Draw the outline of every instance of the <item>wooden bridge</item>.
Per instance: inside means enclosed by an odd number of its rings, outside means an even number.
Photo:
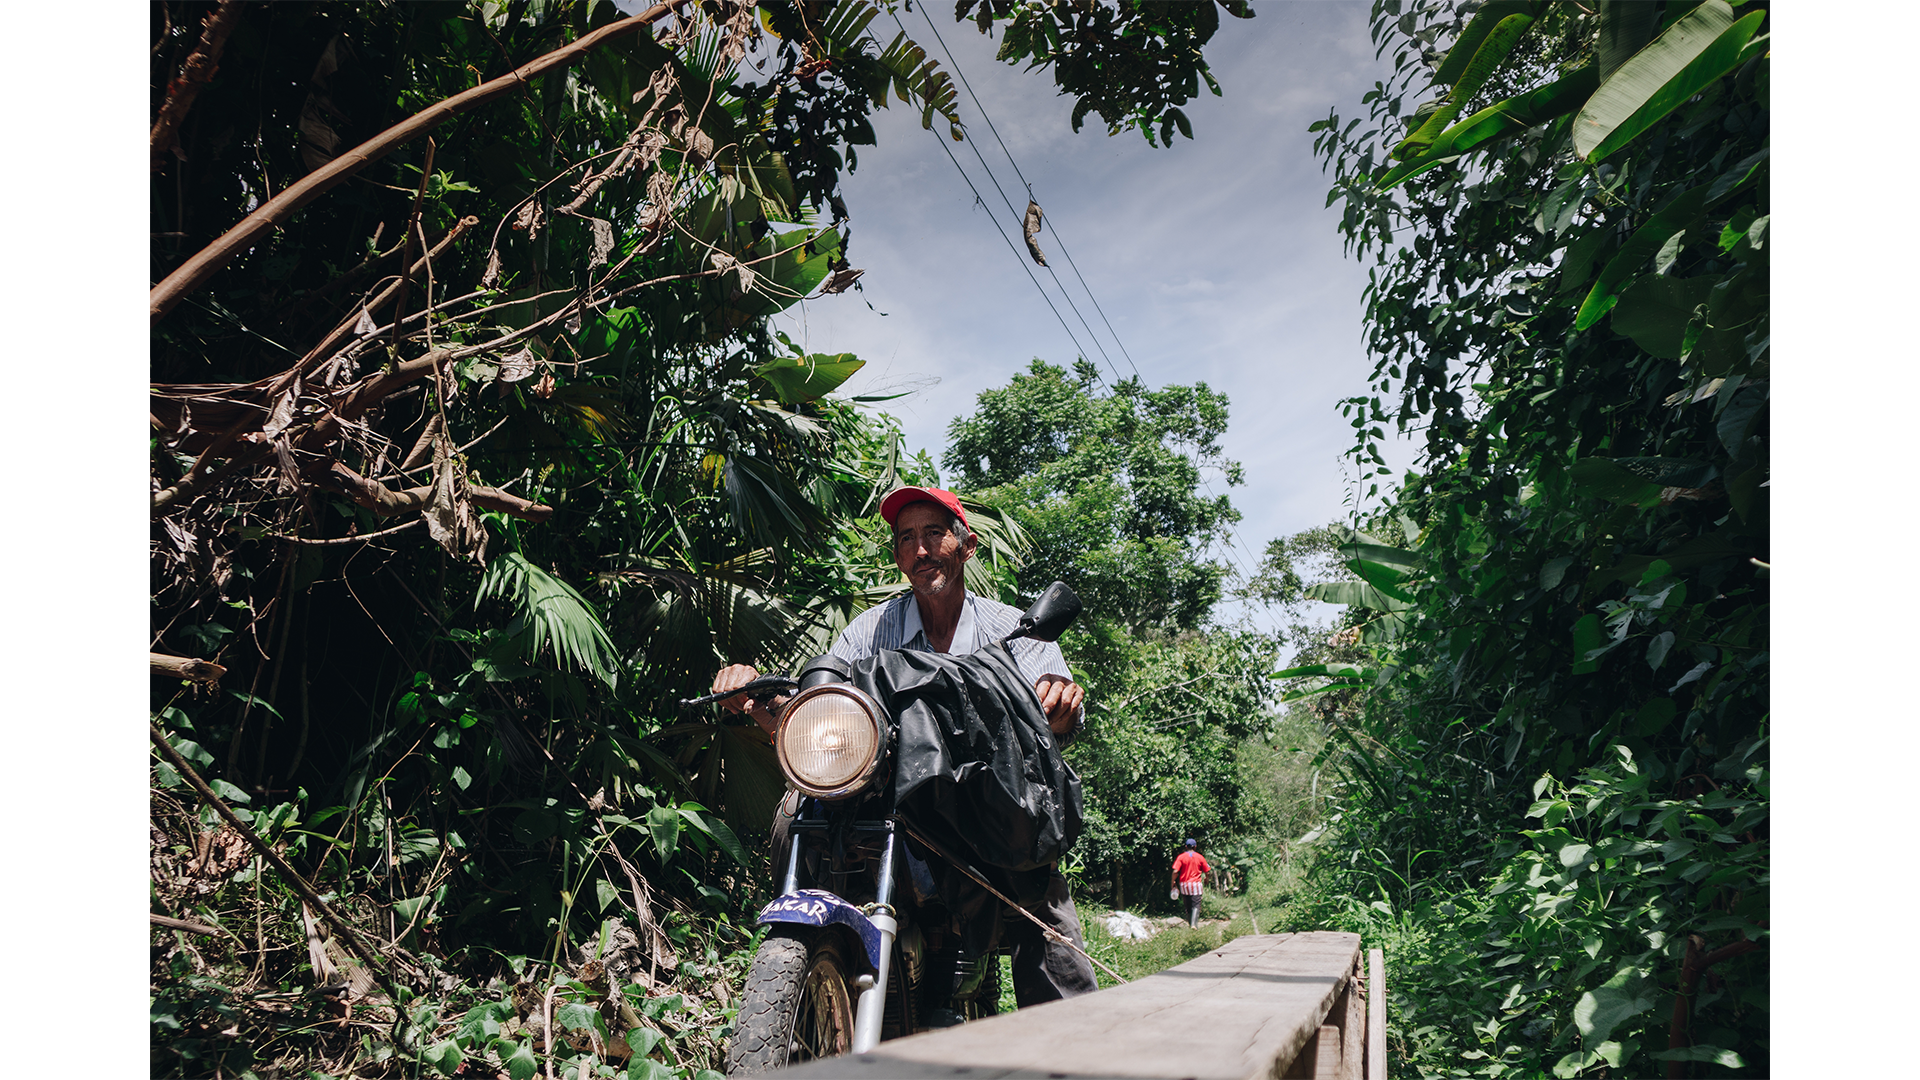
[[[1318,1080],[1386,1080],[1384,966],[1381,950],[1372,950],[1363,969],[1359,935],[1332,931],[1243,936],[1191,961],[1122,986],[881,1044],[873,1052],[820,1061],[779,1071],[780,1077],[915,1078],[1032,1078],[1121,1077],[1142,1080],[1242,1080],[1297,1077]]]

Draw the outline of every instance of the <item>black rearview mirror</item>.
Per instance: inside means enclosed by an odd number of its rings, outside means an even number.
[[[1064,582],[1054,581],[1023,614],[1015,630],[1002,640],[1010,641],[1022,638],[1031,638],[1046,642],[1054,642],[1075,621],[1084,608],[1080,599]]]

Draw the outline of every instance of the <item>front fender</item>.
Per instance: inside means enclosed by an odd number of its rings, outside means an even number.
[[[782,896],[767,905],[757,917],[756,924],[789,923],[819,927],[840,926],[852,933],[864,948],[865,972],[877,972],[883,945],[881,930],[856,907],[831,892],[814,889],[802,889]]]

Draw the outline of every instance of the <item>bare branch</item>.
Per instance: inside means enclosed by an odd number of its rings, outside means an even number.
[[[177,919],[150,912],[150,923],[157,926],[205,935],[216,935],[222,932],[219,928],[186,920]]]
[[[227,670],[224,666],[207,660],[150,652],[150,670],[152,674],[194,681],[210,685],[217,683]]]
[[[443,252],[469,230],[480,223],[477,217],[469,215],[461,219],[444,235],[442,239],[410,266],[404,267],[402,276],[357,309],[370,311],[382,308],[399,290],[407,275],[422,270],[430,260]],[[305,374],[320,362],[330,358],[334,348],[351,333],[357,319],[357,313],[350,313],[294,367],[276,377],[270,385],[271,389],[278,390],[289,384],[295,376]]]
[[[429,185],[436,148],[435,140],[428,136],[421,176],[408,219],[403,228],[403,249],[409,256],[412,251],[426,190]],[[393,327],[391,343],[397,346],[399,339],[400,316],[404,314],[409,283],[414,269],[403,255],[402,264],[403,268],[397,286],[395,305],[396,318]]]
[[[418,509],[430,502],[434,488],[428,485],[396,490],[363,476],[344,464],[334,462],[316,482],[339,492],[358,504],[386,516]],[[474,504],[535,522],[545,521],[553,514],[553,508],[495,488],[471,484],[469,494]]]
[[[333,538],[309,538],[287,535],[276,537],[293,543],[312,546],[328,546],[369,541],[401,532],[420,524],[423,519],[415,518],[396,526],[370,533]]]

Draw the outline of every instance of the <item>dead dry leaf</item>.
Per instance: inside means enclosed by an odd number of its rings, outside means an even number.
[[[484,563],[488,535],[473,506],[463,461],[455,454],[450,440],[443,434],[437,437],[434,444],[435,476],[433,491],[423,512],[423,518],[430,536],[451,554]]]
[[[536,358],[531,348],[524,345],[522,348],[501,358],[499,362],[499,381],[506,383],[517,383],[531,376],[536,368]]]
[[[529,239],[536,239],[545,222],[545,213],[538,201],[528,200],[516,213],[511,227],[515,230],[526,232]]]
[[[843,268],[834,272],[822,287],[822,292],[826,294],[840,294],[853,285],[865,273],[864,269],[850,268]]]
[[[648,129],[639,143],[635,155],[635,160],[640,166],[649,168],[656,164],[668,141],[664,133],[656,129]]]
[[[1036,263],[1044,267],[1048,264],[1036,240],[1041,224],[1043,213],[1037,202],[1030,199],[1025,215],[1023,230],[1025,241],[1031,256]]]
[[[261,439],[270,439],[278,435],[290,425],[293,419],[298,398],[303,388],[303,380],[297,375],[291,387],[275,399],[268,418],[259,433]]]
[[[592,240],[589,262],[590,267],[598,267],[606,264],[615,245],[612,222],[599,218],[589,218]]]
[[[685,136],[686,147],[689,160],[696,166],[711,159],[715,148],[714,140],[701,129],[694,127],[688,130]]]
[[[711,253],[709,261],[713,268],[724,278],[729,271],[737,275],[740,291],[743,295],[753,288],[758,276],[752,268],[724,252],[716,251]]]

